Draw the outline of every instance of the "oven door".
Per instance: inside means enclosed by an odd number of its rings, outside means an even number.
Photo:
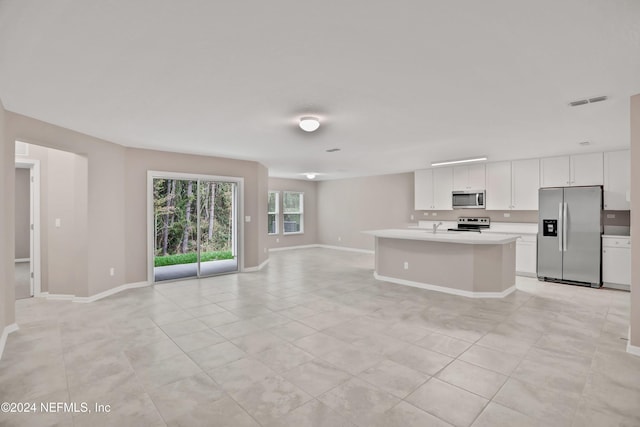
[[[483,191],[453,191],[452,194],[452,207],[455,209],[464,208],[468,208],[483,209],[485,206],[485,196]]]

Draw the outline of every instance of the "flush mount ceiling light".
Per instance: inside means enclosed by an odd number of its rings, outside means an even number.
[[[315,173],[305,173],[305,175],[308,179],[312,180],[316,178],[317,174]]]
[[[299,125],[301,129],[307,132],[312,132],[318,129],[320,125],[320,123],[318,119],[314,117],[308,116],[300,118]]]
[[[454,160],[436,162],[432,162],[430,166],[439,166],[456,164],[467,163],[484,161],[488,160],[487,159],[486,155],[482,157],[470,158],[466,159]]]

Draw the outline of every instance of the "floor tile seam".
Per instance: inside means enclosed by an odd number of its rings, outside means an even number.
[[[495,399],[506,385],[511,377],[509,377],[498,390],[494,395],[490,401],[501,406],[503,406],[516,412],[529,418],[531,418],[539,422],[541,426],[545,426],[544,421],[536,416],[524,413],[519,409],[509,405],[505,403],[500,402]],[[514,379],[519,381],[516,377]]]

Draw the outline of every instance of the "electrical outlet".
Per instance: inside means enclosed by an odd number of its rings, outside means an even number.
[[[250,221],[251,223],[251,216],[245,216],[245,222],[249,223]]]
[[[508,218],[512,215],[509,213],[505,213],[502,215],[506,218]]]
[[[279,243],[280,242],[279,238],[276,238],[276,243]]]
[[[609,219],[612,219],[616,217],[616,215],[614,214],[608,214],[605,216]]]
[[[437,213],[436,212],[432,212],[432,216],[437,216]]]
[[[116,268],[112,267],[110,269],[110,276],[114,276],[115,274],[115,269]]]
[[[341,241],[342,240],[340,235],[339,237],[338,235],[338,239],[336,240]]]
[[[412,215],[414,214],[410,215],[410,220],[414,220],[414,215]]]
[[[60,218],[56,218],[55,221],[55,226],[56,228],[60,228],[61,226],[61,220]]]
[[[267,248],[264,248],[264,252],[266,255],[267,251]]]
[[[409,269],[409,264],[406,260],[404,263],[404,269],[407,270]]]

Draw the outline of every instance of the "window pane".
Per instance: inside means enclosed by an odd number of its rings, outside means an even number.
[[[268,214],[268,233],[271,234],[276,234],[277,232],[277,215],[275,214]]]
[[[302,201],[302,193],[292,192],[284,192],[283,197],[283,212],[287,213],[288,212],[301,212],[302,210],[301,199]]]
[[[268,212],[273,213],[277,212],[277,193],[275,192],[269,192],[268,195]]]
[[[284,214],[284,220],[283,224],[284,228],[284,233],[302,232],[301,225],[301,214]]]

